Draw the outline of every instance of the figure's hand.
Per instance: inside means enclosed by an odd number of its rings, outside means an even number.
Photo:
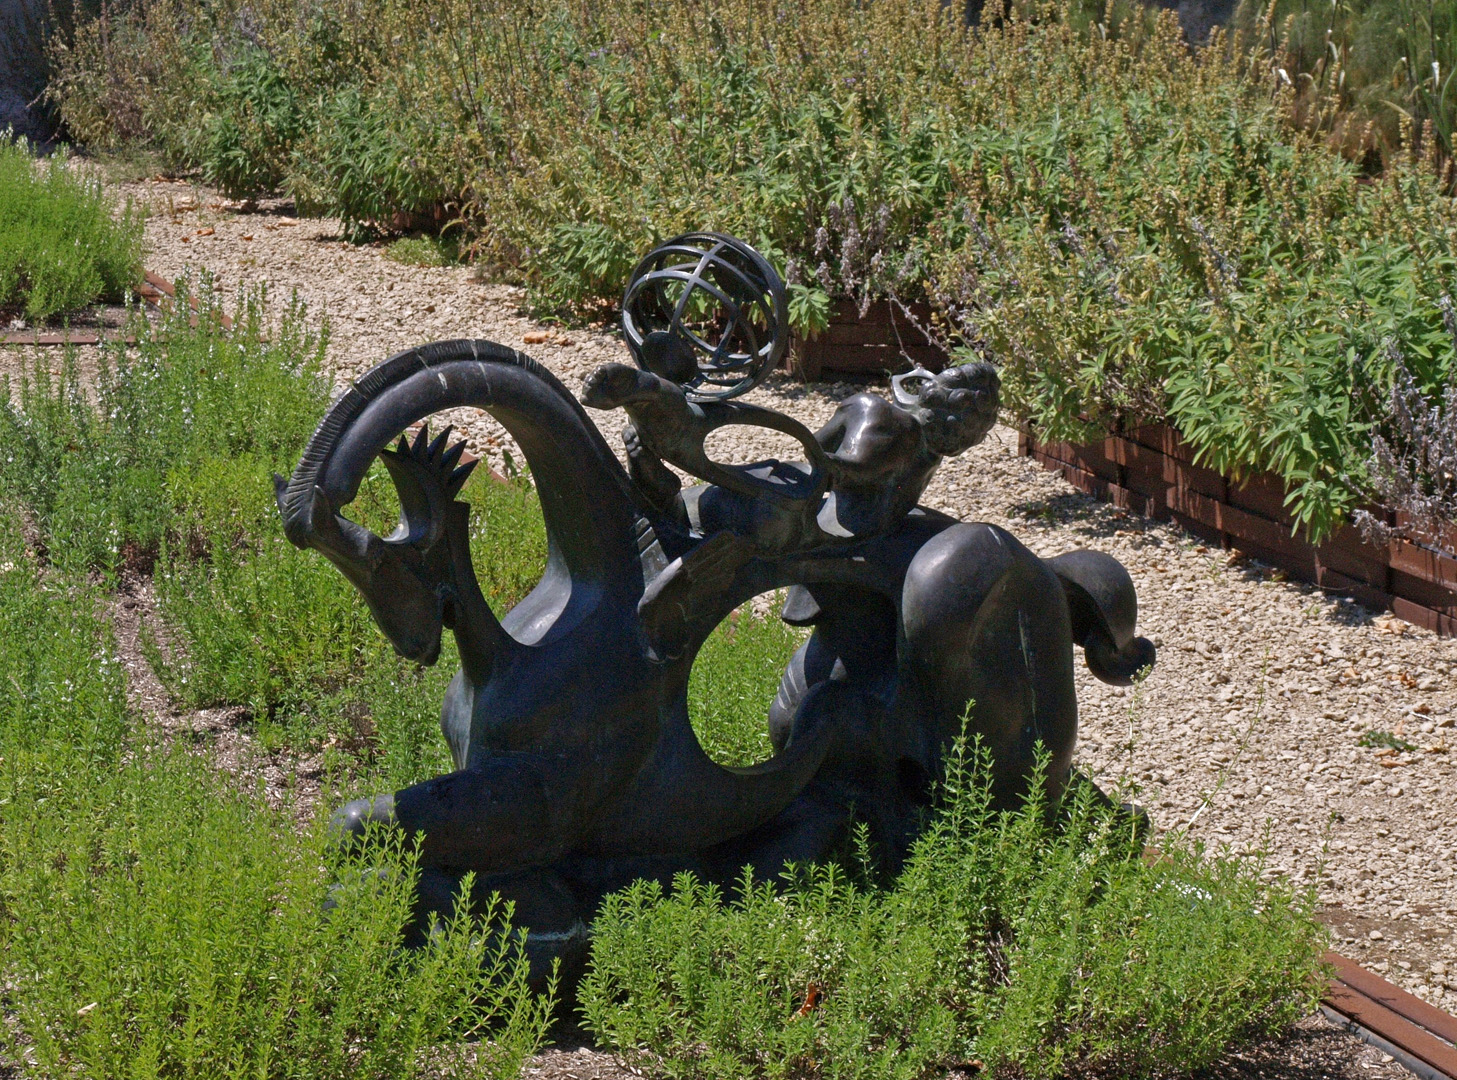
[[[629,365],[618,363],[608,363],[597,368],[586,378],[580,400],[587,407],[602,410],[614,409],[650,396],[656,382],[653,376]]]
[[[635,425],[627,424],[622,431],[622,438],[625,450],[629,459],[636,459],[644,455],[644,448],[639,434]]]

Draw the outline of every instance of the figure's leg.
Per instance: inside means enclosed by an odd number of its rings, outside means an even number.
[[[835,675],[839,659],[823,645],[822,636],[816,631],[793,654],[783,674],[778,692],[769,709],[768,724],[771,743],[776,753],[784,749],[789,741],[793,725],[804,697],[810,689]],[[838,667],[839,678],[844,678],[843,666]]]
[[[580,831],[580,814],[586,810],[568,794],[575,788],[574,779],[560,764],[531,753],[490,758],[474,767],[447,774],[389,795],[353,801],[336,813],[333,826],[347,838],[360,837],[372,822],[397,827],[412,835],[422,833],[421,866],[485,872],[550,863],[570,850]]]
[[[920,549],[907,571],[902,598],[902,617],[907,646],[900,670],[904,703],[925,718],[942,747],[959,732],[962,714],[971,702],[969,733],[979,736],[994,757],[994,788],[1000,804],[1014,804],[1034,763],[1039,742],[1051,757],[1049,779],[1054,794],[1060,790],[1071,764],[1077,725],[1070,619],[1061,583],[1041,561],[1002,529],[983,524],[958,524],[935,536]]]

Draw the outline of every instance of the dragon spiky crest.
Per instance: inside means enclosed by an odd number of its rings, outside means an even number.
[[[408,544],[423,549],[433,547],[441,537],[447,517],[447,505],[457,497],[476,466],[476,459],[458,465],[466,449],[465,442],[448,443],[454,427],[448,425],[431,441],[428,423],[422,423],[412,444],[407,434],[402,434],[396,448],[382,450],[379,456],[391,476],[401,503],[400,527],[385,542],[393,544]]]

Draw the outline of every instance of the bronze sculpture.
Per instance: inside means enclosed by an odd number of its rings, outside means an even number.
[[[626,290],[623,325],[638,367],[608,365],[589,379],[582,399],[593,409],[626,409],[630,469],[625,471],[579,403],[535,360],[488,341],[446,341],[403,352],[368,373],[330,409],[278,499],[289,540],[322,552],[351,580],[400,654],[433,664],[446,627],[454,634],[461,663],[441,711],[457,771],[401,791],[348,804],[335,819],[346,836],[377,823],[422,834],[421,914],[446,910],[464,872],[515,901],[536,959],[581,957],[585,927],[602,895],[636,878],[689,870],[728,883],[749,863],[761,877],[831,854],[859,820],[892,862],[904,853],[922,818],[944,751],[974,700],[969,724],[994,754],[996,798],[1015,800],[1041,747],[1050,757],[1054,786],[1068,778],[1076,732],[1073,644],[1105,681],[1124,682],[1153,661],[1152,645],[1135,635],[1136,596],[1121,564],[1093,551],[1041,560],[997,526],[964,523],[914,505],[938,463],[983,438],[997,416],[997,373],[986,364],[898,377],[893,400],[856,394],[818,434],[783,415],[729,399],[762,381],[785,351],[783,287],[771,266],[747,245],[709,233],[677,238],[648,257]],[[448,432],[387,448],[405,428],[442,409],[470,405],[491,411],[522,447],[538,489],[549,540],[548,569],[535,591],[499,620],[482,596],[468,557],[467,505],[454,499],[467,474]],[[775,755],[752,769],[715,765],[696,742],[687,711],[688,673],[708,633],[749,598],[787,587],[784,620],[814,629],[788,666],[767,716]],[[704,453],[703,438],[723,424],[752,424],[791,434],[805,449],[805,461],[721,465]],[[377,537],[342,516],[374,458],[381,455],[401,495],[401,525],[389,538]],[[708,482],[684,491],[666,461]]]

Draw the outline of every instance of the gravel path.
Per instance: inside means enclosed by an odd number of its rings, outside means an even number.
[[[1017,454],[1014,431],[1000,426],[986,443],[940,469],[924,502],[962,518],[1003,524],[1040,555],[1091,545],[1122,559],[1139,586],[1142,630],[1160,647],[1158,666],[1137,691],[1106,687],[1080,667],[1081,764],[1109,787],[1125,779],[1161,829],[1182,829],[1213,845],[1269,851],[1269,870],[1315,887],[1338,949],[1446,1010],[1457,1013],[1457,669],[1457,641],[1445,641],[1199,543],[1169,525],[1154,524],[1097,503]],[[296,292],[313,314],[331,319],[330,362],[341,380],[357,375],[396,350],[443,337],[486,337],[521,349],[545,363],[574,391],[594,365],[626,356],[613,334],[541,327],[519,312],[520,290],[476,281],[467,268],[412,268],[387,261],[381,248],[342,243],[335,223],[288,218],[285,207],[238,214],[205,190],[174,183],[126,184],[126,193],[150,206],[148,268],[168,277],[205,268],[225,292],[266,281],[275,300]],[[853,385],[801,385],[776,377],[751,397],[817,427]],[[475,450],[498,465],[509,440],[492,420],[476,416],[462,426]],[[783,449],[737,430],[710,447],[726,460],[747,460]],[[1402,752],[1361,743],[1372,732],[1388,732],[1417,749]],[[610,417],[603,427],[616,446],[618,421]]]

